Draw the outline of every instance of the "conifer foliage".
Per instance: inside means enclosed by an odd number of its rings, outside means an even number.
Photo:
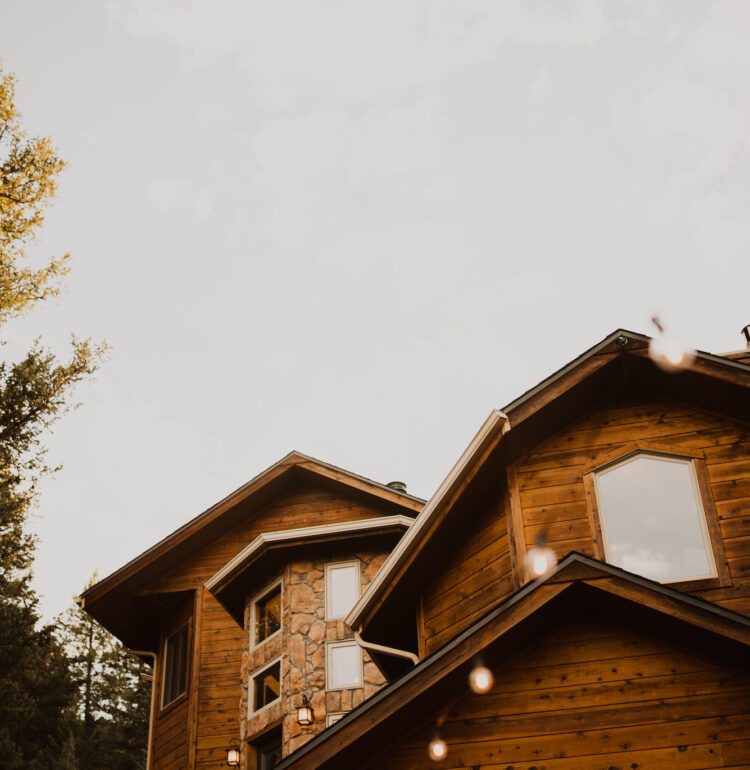
[[[52,625],[41,624],[37,598],[30,581],[36,543],[27,526],[30,513],[36,502],[39,477],[48,472],[42,440],[44,433],[70,405],[72,387],[95,371],[105,351],[104,346],[74,339],[67,360],[61,360],[37,343],[17,361],[0,360],[0,766],[5,770],[73,770],[91,767],[135,768],[144,766],[134,758],[131,764],[80,764],[81,748],[80,711],[77,706],[81,684],[75,659],[72,664]],[[48,139],[29,137],[22,127],[15,101],[15,78],[0,71],[0,346],[4,323],[23,314],[59,291],[59,281],[69,268],[67,255],[32,268],[28,249],[42,223],[44,211],[56,192],[56,178],[64,166]],[[119,699],[112,694],[112,703],[142,696],[140,685],[134,685],[130,662],[118,662],[107,669],[112,691],[120,685],[126,692]],[[112,708],[127,715],[121,719],[123,741],[140,732],[127,732],[132,710],[100,705],[105,702],[99,699],[96,709]],[[99,712],[91,711],[95,724]]]
[[[58,622],[58,636],[70,663],[70,669],[77,685],[76,712],[74,738],[77,767],[89,770],[138,770],[145,767],[151,685],[149,667],[135,656],[127,652],[117,640],[87,614],[77,607],[72,607]],[[93,577],[88,587],[97,581]]]

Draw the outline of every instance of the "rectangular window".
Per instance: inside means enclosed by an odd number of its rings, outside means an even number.
[[[281,663],[279,658],[252,677],[252,692],[251,696],[252,712],[256,712],[280,699],[281,689],[281,675],[280,673]]]
[[[186,623],[167,637],[164,646],[164,673],[162,697],[162,707],[167,706],[185,693],[187,685],[188,655],[188,624]]]
[[[267,589],[254,600],[252,610],[254,621],[254,645],[258,645],[275,635],[281,628],[281,581]]]
[[[360,594],[360,566],[359,561],[326,564],[326,620],[345,618],[359,598]]]
[[[363,682],[362,659],[362,652],[357,642],[348,642],[328,643],[327,648],[327,664],[326,668],[327,680],[327,689],[343,689],[361,687]]]
[[[330,713],[326,715],[326,727],[329,727],[338,722],[346,714],[342,712],[337,713]]]

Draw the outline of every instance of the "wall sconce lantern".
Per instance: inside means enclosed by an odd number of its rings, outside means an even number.
[[[303,694],[303,702],[297,709],[297,720],[299,725],[304,726],[308,726],[314,724],[314,713],[312,708],[309,703],[307,696]]]
[[[240,767],[240,755],[241,749],[239,740],[233,739],[225,750],[226,752],[226,765],[230,767]]]

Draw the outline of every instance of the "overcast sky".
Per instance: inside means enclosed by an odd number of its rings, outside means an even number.
[[[294,448],[383,482],[402,478],[417,495],[430,496],[490,409],[501,406],[619,326],[647,332],[653,312],[696,347],[718,352],[742,348],[741,327],[750,322],[750,1],[340,0],[4,0],[0,13],[0,57],[19,77],[18,100],[30,131],[50,135],[69,166],[34,252],[40,259],[72,251],[74,268],[61,298],[5,329],[5,356],[19,355],[37,335],[62,354],[69,332],[109,341],[112,355],[96,379],[77,391],[83,406],[60,422],[49,442],[52,460],[65,468],[45,484],[35,526],[41,538],[35,579],[48,617],[66,607],[94,570],[108,574]]]

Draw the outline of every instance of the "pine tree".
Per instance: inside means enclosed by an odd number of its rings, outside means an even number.
[[[78,687],[76,704],[75,755],[79,767],[91,770],[141,770],[145,767],[150,698],[149,667],[135,656],[127,652],[122,645],[90,616],[77,607],[71,607],[58,622],[58,636],[68,656],[70,667]]]
[[[71,388],[94,371],[105,350],[86,341],[73,341],[70,359],[61,363],[38,343],[19,361],[0,361],[0,762],[5,770],[48,770],[52,768],[70,768],[70,747],[75,689],[64,654],[50,626],[40,625],[38,601],[30,583],[35,541],[27,529],[29,513],[36,501],[38,478],[48,471],[41,442],[44,431],[68,408]],[[67,255],[39,267],[29,267],[27,250],[42,223],[44,210],[56,192],[56,178],[64,166],[48,139],[27,136],[15,105],[15,77],[0,72],[0,324],[24,313],[59,290],[59,280],[69,268]]]

